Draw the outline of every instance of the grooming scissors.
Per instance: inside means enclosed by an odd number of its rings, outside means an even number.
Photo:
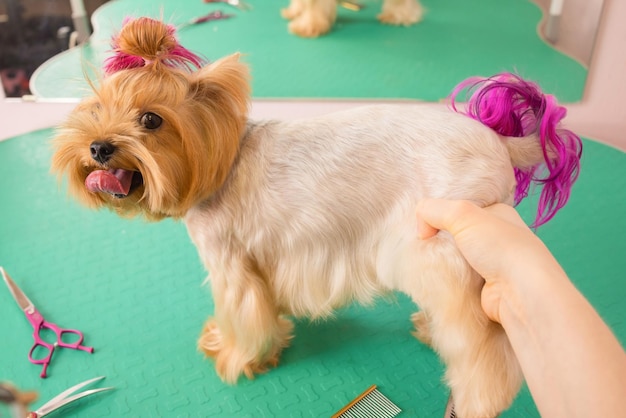
[[[73,394],[75,392],[92,383],[104,378],[104,376],[100,376],[78,384],[68,389],[50,400],[35,411],[29,412],[26,416],[26,418],[41,418],[62,407],[74,401],[95,393],[114,389],[111,387],[94,389],[86,390],[86,391]]]
[[[56,324],[45,321],[43,317],[24,293],[14,282],[1,266],[0,271],[13,297],[18,305],[24,312],[28,320],[34,329],[33,336],[35,342],[29,352],[28,357],[31,363],[36,364],[41,364],[43,367],[40,377],[44,378],[47,377],[46,372],[56,346],[86,351],[93,354],[93,348],[80,345],[83,341],[83,335],[80,331],[60,328]],[[53,344],[48,343],[39,336],[42,329],[48,329],[52,331],[56,334],[57,341]],[[47,350],[47,355],[42,358],[34,358],[33,354],[38,347]],[[69,343],[63,341],[63,336],[69,334],[73,334],[78,337],[77,341]]]
[[[194,18],[178,27],[179,30],[184,28],[202,23],[218,20],[228,19],[234,16],[230,14],[226,14],[219,10],[207,14],[203,16]]]
[[[239,10],[246,11],[252,10],[252,6],[248,3],[242,0],[204,0],[204,3],[224,3],[239,9]]]

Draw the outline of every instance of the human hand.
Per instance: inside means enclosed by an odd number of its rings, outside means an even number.
[[[452,234],[459,249],[468,262],[485,280],[481,298],[482,307],[489,318],[497,322],[501,322],[501,312],[503,301],[511,291],[531,277],[542,276],[553,267],[558,265],[549,251],[541,241],[526,225],[514,208],[504,204],[495,204],[483,209],[468,201],[457,201],[438,199],[425,199],[417,205],[418,235],[421,239],[427,239],[435,235],[440,230],[445,230]],[[509,302],[515,298],[509,298]]]

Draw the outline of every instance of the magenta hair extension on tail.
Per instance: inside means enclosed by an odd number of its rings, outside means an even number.
[[[129,54],[121,50],[118,36],[114,36],[112,40],[112,48],[114,55],[107,58],[104,63],[103,68],[106,76],[121,70],[142,67],[150,63],[150,61],[144,57]],[[176,42],[174,47],[167,51],[163,51],[164,56],[159,59],[164,64],[172,68],[180,68],[192,71],[196,68],[201,68],[207,62]],[[176,29],[174,25],[167,25],[167,32],[169,36],[175,37]],[[123,26],[136,20],[128,17],[124,19]],[[139,18],[138,21],[144,20],[148,22],[153,20],[149,18]]]
[[[501,135],[513,137],[523,137],[536,133],[540,139],[545,161],[545,170],[543,163],[528,169],[515,168],[517,183],[515,198],[516,205],[527,196],[532,183],[543,185],[538,206],[537,215],[532,226],[537,227],[549,221],[568,201],[571,188],[578,177],[582,152],[582,140],[570,130],[560,128],[559,124],[566,114],[566,109],[558,104],[554,96],[544,94],[536,84],[525,80],[511,73],[504,73],[488,78],[470,78],[459,84],[451,93],[451,105],[454,110],[479,121]],[[468,97],[465,112],[457,110],[455,102],[459,93],[465,90]],[[552,158],[547,157],[549,151]]]

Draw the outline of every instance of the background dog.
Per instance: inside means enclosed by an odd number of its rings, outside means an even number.
[[[282,16],[290,21],[288,28],[291,33],[304,37],[317,37],[330,31],[336,19],[337,0],[291,0],[289,6],[281,11]],[[408,26],[421,21],[423,14],[423,8],[418,0],[384,0],[381,12],[378,16],[379,21],[386,24]]]
[[[414,211],[418,200],[427,197],[469,199],[483,206],[498,202],[515,203],[524,198],[532,181],[544,183],[536,225],[547,221],[565,204],[579,168],[580,139],[569,131],[556,128],[566,112],[534,85],[508,73],[485,80],[472,79],[460,85],[454,94],[468,87],[472,91],[466,113],[426,106],[370,106],[306,120],[292,121],[250,121],[247,117],[249,95],[248,70],[235,54],[208,65],[177,43],[173,27],[145,17],[127,22],[114,42],[114,55],[107,61],[101,85],[75,109],[54,140],[53,170],[68,179],[69,191],[90,207],[107,207],[124,216],[140,215],[153,220],[182,217],[208,271],[215,309],[200,335],[199,348],[214,359],[218,375],[231,384],[243,374],[249,377],[277,364],[281,350],[289,344],[293,328],[288,316],[326,318],[337,308],[352,302],[371,303],[376,297],[398,291],[408,294],[422,309],[412,317],[418,338],[434,347],[446,365],[445,380],[450,386],[459,418],[490,417],[509,407],[520,387],[523,375],[502,327],[486,318],[479,301],[483,280],[463,259],[450,236],[442,231],[434,239],[419,241]]]

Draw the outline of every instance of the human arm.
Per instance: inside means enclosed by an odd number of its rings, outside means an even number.
[[[417,209],[419,234],[422,239],[428,239],[440,229],[450,232],[454,237],[458,247],[472,267],[484,277],[485,283],[482,293],[482,307],[491,319],[502,324],[515,351],[534,399],[543,417],[573,417],[618,416],[624,413],[623,401],[626,397],[626,354],[617,339],[590,304],[570,281],[561,267],[538,237],[527,227],[514,209],[506,205],[498,204],[482,209],[469,202],[430,199],[420,202]]]

